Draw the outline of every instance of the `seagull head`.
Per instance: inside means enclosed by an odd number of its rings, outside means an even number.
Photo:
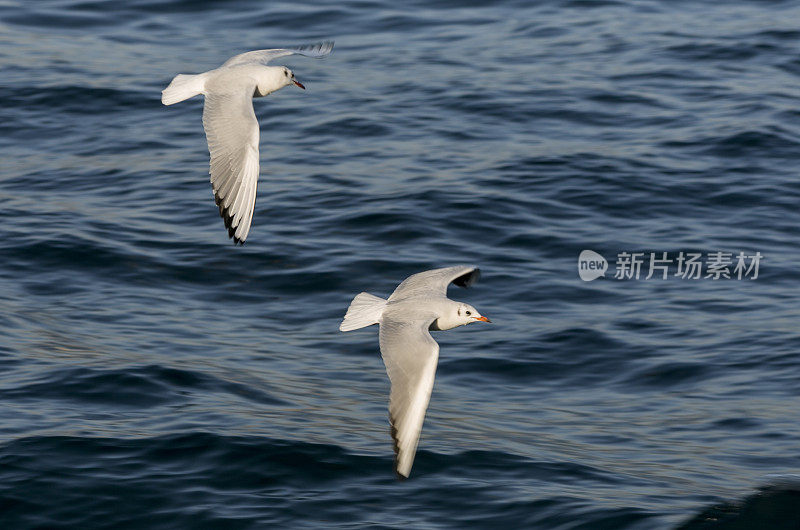
[[[259,69],[256,75],[257,85],[254,92],[253,97],[263,97],[284,87],[289,85],[294,84],[301,88],[306,89],[295,77],[292,71],[288,68],[284,66],[268,66]]]
[[[305,86],[296,79],[294,74],[289,68],[283,67],[283,71],[285,79],[285,85],[294,84],[300,88],[305,90]]]
[[[468,304],[463,303],[459,303],[456,312],[456,318],[460,323],[460,325],[464,325],[479,321],[491,323],[491,321],[486,317],[481,315],[475,308]]]
[[[433,323],[429,329],[436,331],[441,330],[446,330],[465,325],[478,321],[487,322],[491,322],[489,319],[481,315],[475,308],[470,305],[465,303],[448,300],[447,307]]]

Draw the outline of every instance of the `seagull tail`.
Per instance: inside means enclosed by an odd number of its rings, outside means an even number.
[[[178,74],[172,81],[169,86],[162,91],[162,104],[169,105],[185,100],[201,93],[205,87],[205,76],[201,74],[194,75]]]
[[[351,303],[343,320],[339,327],[340,331],[349,331],[366,327],[378,323],[388,300],[363,292],[355,297]]]

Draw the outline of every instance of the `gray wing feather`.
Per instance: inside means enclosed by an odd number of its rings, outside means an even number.
[[[315,58],[321,58],[330,54],[334,45],[334,41],[325,41],[312,44],[307,44],[291,48],[256,50],[237,55],[227,60],[221,67],[227,67],[245,64],[261,64],[265,65],[274,59],[295,54]]]
[[[436,296],[445,296],[450,282],[462,287],[469,287],[477,281],[480,275],[480,270],[474,266],[463,265],[426,271],[410,276],[397,287],[388,300],[392,301],[419,296],[427,297]]]
[[[422,426],[433,386],[438,359],[439,347],[429,333],[428,328],[435,318],[435,314],[416,315],[414,320],[402,320],[391,315],[385,315],[380,324],[379,336],[381,353],[391,384],[389,414],[395,453],[395,470],[400,476],[408,477],[413,463]]]
[[[229,233],[236,243],[243,243],[248,235],[253,215],[259,171],[259,127],[252,105],[252,86],[249,91],[244,89],[221,95],[206,95],[203,114],[203,123],[207,138],[210,155],[210,177],[216,202]]]

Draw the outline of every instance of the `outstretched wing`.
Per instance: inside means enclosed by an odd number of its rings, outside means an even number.
[[[227,60],[222,66],[225,67],[247,64],[266,64],[275,59],[281,57],[296,54],[316,58],[321,58],[330,54],[334,45],[334,41],[324,41],[312,44],[307,44],[292,48],[259,50],[247,52],[233,57]]]
[[[399,476],[408,478],[415,456],[418,442],[434,382],[439,350],[438,345],[431,336],[428,330],[436,315],[431,314],[421,316],[417,315],[413,321],[401,320],[390,315],[384,317],[380,325],[379,336],[382,356],[391,384],[389,414],[395,454],[395,470]]]
[[[463,287],[468,287],[476,282],[480,275],[480,270],[474,266],[463,266],[458,266],[436,269],[415,274],[407,278],[397,287],[388,300],[392,301],[419,296],[429,297],[434,296],[446,296],[447,289],[450,283]]]
[[[252,85],[233,92],[216,95],[206,95],[203,114],[203,123],[207,138],[210,155],[210,177],[216,202],[230,237],[237,243],[243,244],[249,232],[255,204],[259,169],[259,126],[252,106],[252,96],[256,81],[252,81]]]

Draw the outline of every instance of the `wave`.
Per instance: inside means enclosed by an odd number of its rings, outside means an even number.
[[[755,493],[740,501],[729,501],[709,507],[679,526],[676,530],[743,530],[758,529],[781,530],[796,530],[800,524],[800,480],[795,478],[764,486]]]
[[[214,393],[228,393],[264,405],[286,405],[287,403],[259,389],[196,371],[152,365],[120,369],[104,370],[82,367],[65,370],[61,369],[42,373],[33,381],[0,390],[3,399],[16,400],[54,400],[80,402],[87,404],[143,408],[153,407],[170,403],[179,403],[187,401],[189,392]]]

